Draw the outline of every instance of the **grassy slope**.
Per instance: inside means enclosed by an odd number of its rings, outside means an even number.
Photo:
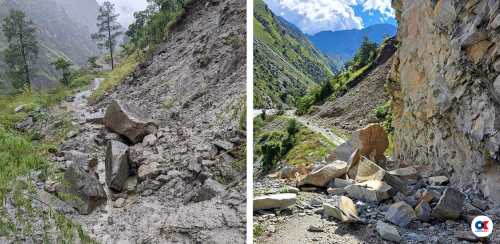
[[[256,0],[254,3],[254,35],[277,54],[293,67],[289,66],[262,48],[256,45],[254,52],[254,84],[258,90],[271,97],[274,103],[285,102],[287,93],[296,98],[303,96],[307,89],[321,83],[333,74],[332,70],[336,71],[340,70],[337,63],[328,56],[320,51],[304,36],[295,28],[280,20],[268,9],[266,4],[261,0]],[[263,101],[262,94],[256,94],[254,97],[254,103],[256,107],[263,107]]]

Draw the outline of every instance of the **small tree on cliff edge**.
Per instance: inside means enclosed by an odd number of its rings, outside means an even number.
[[[120,15],[115,13],[114,5],[107,1],[105,1],[101,6],[99,10],[100,14],[98,15],[97,22],[98,20],[97,26],[99,29],[97,33],[91,35],[91,38],[96,41],[99,48],[105,48],[110,51],[111,59],[111,66],[114,70],[114,65],[113,52],[115,48],[118,43],[118,37],[123,34],[121,31],[117,31],[121,28],[121,25],[116,22],[117,18]]]
[[[38,43],[35,34],[34,21],[25,19],[26,15],[23,11],[11,9],[9,16],[4,19],[3,30],[9,44],[9,45],[4,51],[5,60],[8,67],[6,73],[10,80],[14,88],[21,88],[26,84],[31,91],[32,75],[35,69],[31,66],[35,64],[38,53]]]

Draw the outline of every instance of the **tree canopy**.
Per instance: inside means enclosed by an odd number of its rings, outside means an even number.
[[[115,9],[114,4],[112,4],[108,1],[104,1],[99,10],[99,14],[97,18],[98,24],[97,22],[98,32],[91,35],[92,39],[97,42],[98,47],[102,49],[104,48],[110,51],[111,61],[111,66],[114,70],[114,62],[113,53],[118,43],[118,39],[123,33],[118,30],[122,27],[117,21],[118,14],[115,13]]]

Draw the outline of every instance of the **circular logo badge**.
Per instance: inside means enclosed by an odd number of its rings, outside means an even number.
[[[493,229],[493,223],[489,217],[485,216],[478,216],[472,221],[471,226],[472,231],[476,236],[481,237],[485,237],[491,234]]]

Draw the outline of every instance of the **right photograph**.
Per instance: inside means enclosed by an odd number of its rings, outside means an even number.
[[[430,1],[390,0],[331,1],[309,0],[253,0],[254,9],[253,16],[253,132],[253,238],[255,243],[466,243],[473,242],[500,243],[500,236],[493,226],[500,218],[500,75],[500,2],[493,0],[434,0]]]

